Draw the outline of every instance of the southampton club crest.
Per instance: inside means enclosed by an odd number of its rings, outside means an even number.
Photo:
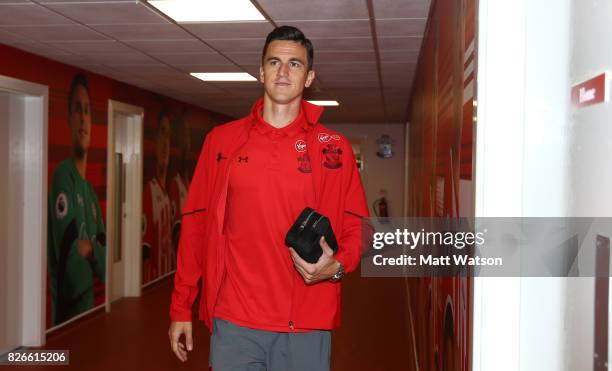
[[[322,151],[324,156],[324,160],[323,164],[326,168],[331,169],[337,169],[342,167],[341,154],[342,156],[342,149],[338,145],[333,143],[328,143]]]

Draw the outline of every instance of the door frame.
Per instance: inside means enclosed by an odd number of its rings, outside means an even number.
[[[47,219],[48,129],[48,114],[49,90],[48,86],[0,75],[0,90],[10,93],[24,95],[26,100],[25,120],[26,124],[21,133],[23,137],[18,139],[24,151],[19,151],[17,162],[22,165],[23,177],[23,212],[20,223],[22,245],[21,290],[21,341],[22,346],[43,346],[46,338],[47,255]],[[25,229],[26,225],[35,227]]]
[[[107,163],[107,211],[106,215],[107,237],[107,270],[106,291],[109,298],[106,302],[106,311],[110,312],[111,304],[113,272],[114,242],[116,233],[112,219],[115,214],[115,197],[117,197],[115,186],[115,131],[114,112],[120,112],[140,119],[135,121],[136,129],[136,143],[134,144],[137,173],[132,184],[126,184],[126,191],[141,196],[127,198],[127,209],[132,210],[127,224],[131,227],[123,229],[128,233],[128,240],[136,244],[136,246],[141,246],[142,185],[143,173],[143,144],[144,108],[113,100],[108,100],[108,140]],[[141,295],[141,248],[125,249],[122,255],[124,266],[133,268],[124,271],[124,296],[137,297]]]

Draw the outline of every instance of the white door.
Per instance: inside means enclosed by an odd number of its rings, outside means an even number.
[[[0,342],[0,354],[22,346],[38,346],[44,344],[46,281],[46,186],[47,182],[46,141],[46,116],[48,88],[43,86],[7,77],[0,76]]]
[[[125,175],[126,163],[130,157],[127,133],[130,117],[122,112],[114,112],[115,136],[115,149],[114,154],[115,162],[114,166],[115,176],[114,188],[116,196],[114,202],[115,209],[112,215],[116,233],[114,234],[112,246],[112,279],[111,302],[124,296],[125,287],[124,270],[125,231],[125,223],[127,218],[126,196],[126,179]]]
[[[108,222],[109,260],[111,281],[109,281],[111,301],[127,296],[140,296],[140,290],[141,210],[142,190],[142,146],[143,112],[142,108],[113,101],[109,101],[109,163],[108,192],[109,206],[107,214]]]
[[[6,289],[0,290],[0,328],[4,329],[0,333],[0,354],[18,347],[21,343],[21,338],[19,334],[19,325],[21,321],[19,299],[19,291],[16,285],[20,280],[19,263],[20,258],[17,254],[18,249],[12,247],[11,241],[16,237],[10,231],[8,227],[10,214],[8,206],[10,201],[9,192],[11,187],[9,174],[10,170],[10,155],[9,142],[11,121],[9,117],[11,109],[11,100],[17,99],[8,93],[0,92],[0,205],[4,205],[0,209],[0,255],[0,286]]]

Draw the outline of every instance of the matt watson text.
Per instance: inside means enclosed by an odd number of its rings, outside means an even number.
[[[465,255],[448,255],[444,256],[422,255],[414,256],[402,255],[395,257],[385,257],[382,255],[377,255],[373,256],[373,263],[377,266],[460,266],[503,266],[503,259],[499,257],[495,258],[471,257],[473,256]]]

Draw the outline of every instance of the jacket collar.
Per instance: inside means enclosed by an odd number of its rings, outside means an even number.
[[[302,124],[304,129],[308,130],[316,125],[323,111],[323,107],[315,105],[310,103],[305,100],[301,100],[301,104],[299,116],[304,115],[305,119]],[[254,125],[258,123],[258,121],[263,121],[262,114],[264,103],[264,98],[260,97],[251,108],[251,124]]]

